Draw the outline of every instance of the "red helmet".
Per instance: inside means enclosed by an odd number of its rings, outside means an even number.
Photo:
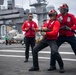
[[[67,4],[65,3],[63,4],[59,7],[59,11],[61,9],[65,9],[68,13],[69,9],[69,8]]]
[[[50,9],[52,10],[48,12],[48,15],[51,16],[56,15],[57,17],[57,13],[55,9]]]

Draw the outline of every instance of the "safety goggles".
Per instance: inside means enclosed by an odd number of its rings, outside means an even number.
[[[53,14],[48,14],[49,17],[53,17],[55,15]]]

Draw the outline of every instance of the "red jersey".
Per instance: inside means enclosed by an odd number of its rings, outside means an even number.
[[[58,15],[57,18],[60,18],[61,22],[60,27],[65,26],[65,25],[69,27],[73,30],[76,30],[76,20],[73,14],[68,13],[64,16],[61,14]],[[59,35],[60,35],[64,36],[62,35],[69,36],[73,36],[74,34],[72,31],[68,30],[59,30]]]
[[[51,21],[53,20],[47,20],[42,27],[46,27],[51,30],[48,32],[46,32],[46,35],[44,37],[49,40],[57,40],[58,36],[59,28],[60,30],[60,25],[59,21],[55,20]]]
[[[37,24],[35,23],[37,22],[31,21],[25,21],[22,26],[22,31],[25,31],[25,36],[28,37],[32,37],[30,38],[35,37],[35,30],[31,29],[34,28],[38,28]],[[27,30],[25,30],[25,28],[30,28]]]

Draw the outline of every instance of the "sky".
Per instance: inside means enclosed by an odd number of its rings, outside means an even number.
[[[58,7],[63,3],[67,3],[67,4],[69,7],[69,12],[75,15],[76,17],[76,0],[46,0],[48,4],[47,6],[49,6],[53,5],[59,14]],[[15,5],[21,7],[23,7],[25,9],[30,9],[30,8],[29,4],[37,1],[38,0],[15,0]],[[4,5],[7,6],[7,0],[4,0]]]

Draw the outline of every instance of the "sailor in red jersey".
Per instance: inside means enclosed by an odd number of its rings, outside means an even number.
[[[25,54],[25,61],[23,62],[28,62],[29,54],[29,48],[31,45],[32,51],[33,53],[33,48],[35,45],[35,35],[38,28],[38,25],[36,24],[37,23],[32,20],[33,16],[33,14],[31,13],[29,13],[28,18],[28,20],[23,23],[22,27],[22,31],[26,32],[25,33],[25,39],[24,37],[25,41],[24,39],[25,43],[25,48],[26,46]]]
[[[73,52],[74,50],[75,56],[76,54],[76,40],[74,34],[75,31],[73,30],[76,30],[76,20],[74,15],[69,13],[68,14],[69,9],[68,5],[64,3],[65,4],[62,4],[59,8],[60,13],[57,17],[58,21],[59,19],[60,25],[59,36],[57,41],[58,49],[61,45],[62,44],[65,42],[67,42],[71,45]],[[52,63],[53,66],[56,66],[56,62],[55,59],[54,59],[52,54],[51,54],[50,67]]]
[[[35,46],[33,50],[33,67],[29,69],[29,71],[38,71],[39,70],[39,64],[38,64],[38,53],[40,51],[43,49],[48,46],[51,48],[51,51],[54,56],[53,58],[55,58],[57,60],[60,68],[60,71],[62,73],[64,72],[64,68],[63,67],[64,65],[63,65],[63,62],[62,59],[58,51],[58,47],[56,43],[56,41],[58,37],[58,33],[60,28],[60,24],[59,21],[56,20],[57,12],[53,9],[48,14],[50,19],[48,20],[43,25],[41,29],[43,30],[41,33],[41,34],[43,36],[43,39]],[[51,66],[51,68],[54,68]],[[46,30],[44,31],[44,30]],[[45,31],[47,31],[45,32]]]

